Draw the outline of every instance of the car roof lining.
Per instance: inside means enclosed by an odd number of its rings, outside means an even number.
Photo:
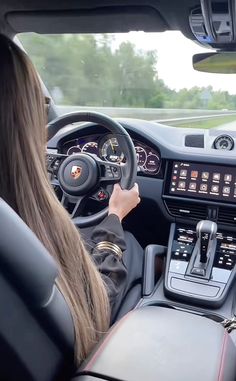
[[[6,20],[12,30],[18,33],[23,32],[34,32],[42,34],[73,33],[98,33],[127,32],[133,30],[152,32],[157,31],[161,32],[170,29],[167,23],[155,8],[147,6],[119,6],[117,7],[103,7],[96,9],[88,10],[88,9],[69,11],[41,11],[35,12],[31,11],[25,12],[9,12],[6,16]]]

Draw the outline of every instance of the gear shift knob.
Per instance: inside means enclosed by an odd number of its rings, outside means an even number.
[[[207,261],[210,245],[212,242],[216,237],[217,229],[217,225],[215,222],[207,220],[201,220],[197,225],[196,229],[197,237],[199,238],[200,260],[201,263],[206,263]]]

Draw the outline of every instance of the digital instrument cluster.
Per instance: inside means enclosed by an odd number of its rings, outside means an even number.
[[[185,197],[201,198],[205,199],[221,201],[226,201],[235,203],[236,199],[236,168],[232,167],[199,163],[183,162],[177,162],[177,161],[172,164],[169,188],[169,194]]]
[[[112,135],[106,135],[101,137],[100,135],[92,135],[84,137],[75,139],[68,141],[63,144],[61,149],[62,153],[70,155],[78,153],[87,153],[94,154],[105,161],[120,163],[125,162],[125,157],[119,146],[117,139]],[[160,172],[161,162],[160,154],[149,147],[147,145],[136,140],[133,140],[135,148],[137,158],[138,172],[141,173],[151,175],[156,175]]]

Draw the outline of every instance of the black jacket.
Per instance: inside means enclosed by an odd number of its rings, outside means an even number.
[[[116,300],[124,291],[126,286],[127,274],[127,270],[124,264],[122,259],[120,260],[117,256],[112,253],[108,251],[98,251],[95,249],[95,245],[100,242],[104,241],[108,241],[116,244],[120,247],[122,251],[126,251],[126,246],[123,229],[118,217],[114,214],[111,214],[104,219],[92,232],[90,239],[90,251],[97,267],[106,285],[111,307],[111,320],[113,320],[114,316]]]

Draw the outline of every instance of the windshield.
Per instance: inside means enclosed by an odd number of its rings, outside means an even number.
[[[159,121],[165,124],[176,126],[196,128],[219,128],[236,129],[236,75],[213,74],[194,71],[192,64],[192,54],[208,51],[184,37],[180,32],[173,32],[155,33],[131,32],[126,34],[80,35],[39,35],[31,33],[18,35],[20,41],[31,58],[58,108],[59,113],[88,108],[106,113],[114,117],[128,117]]]

